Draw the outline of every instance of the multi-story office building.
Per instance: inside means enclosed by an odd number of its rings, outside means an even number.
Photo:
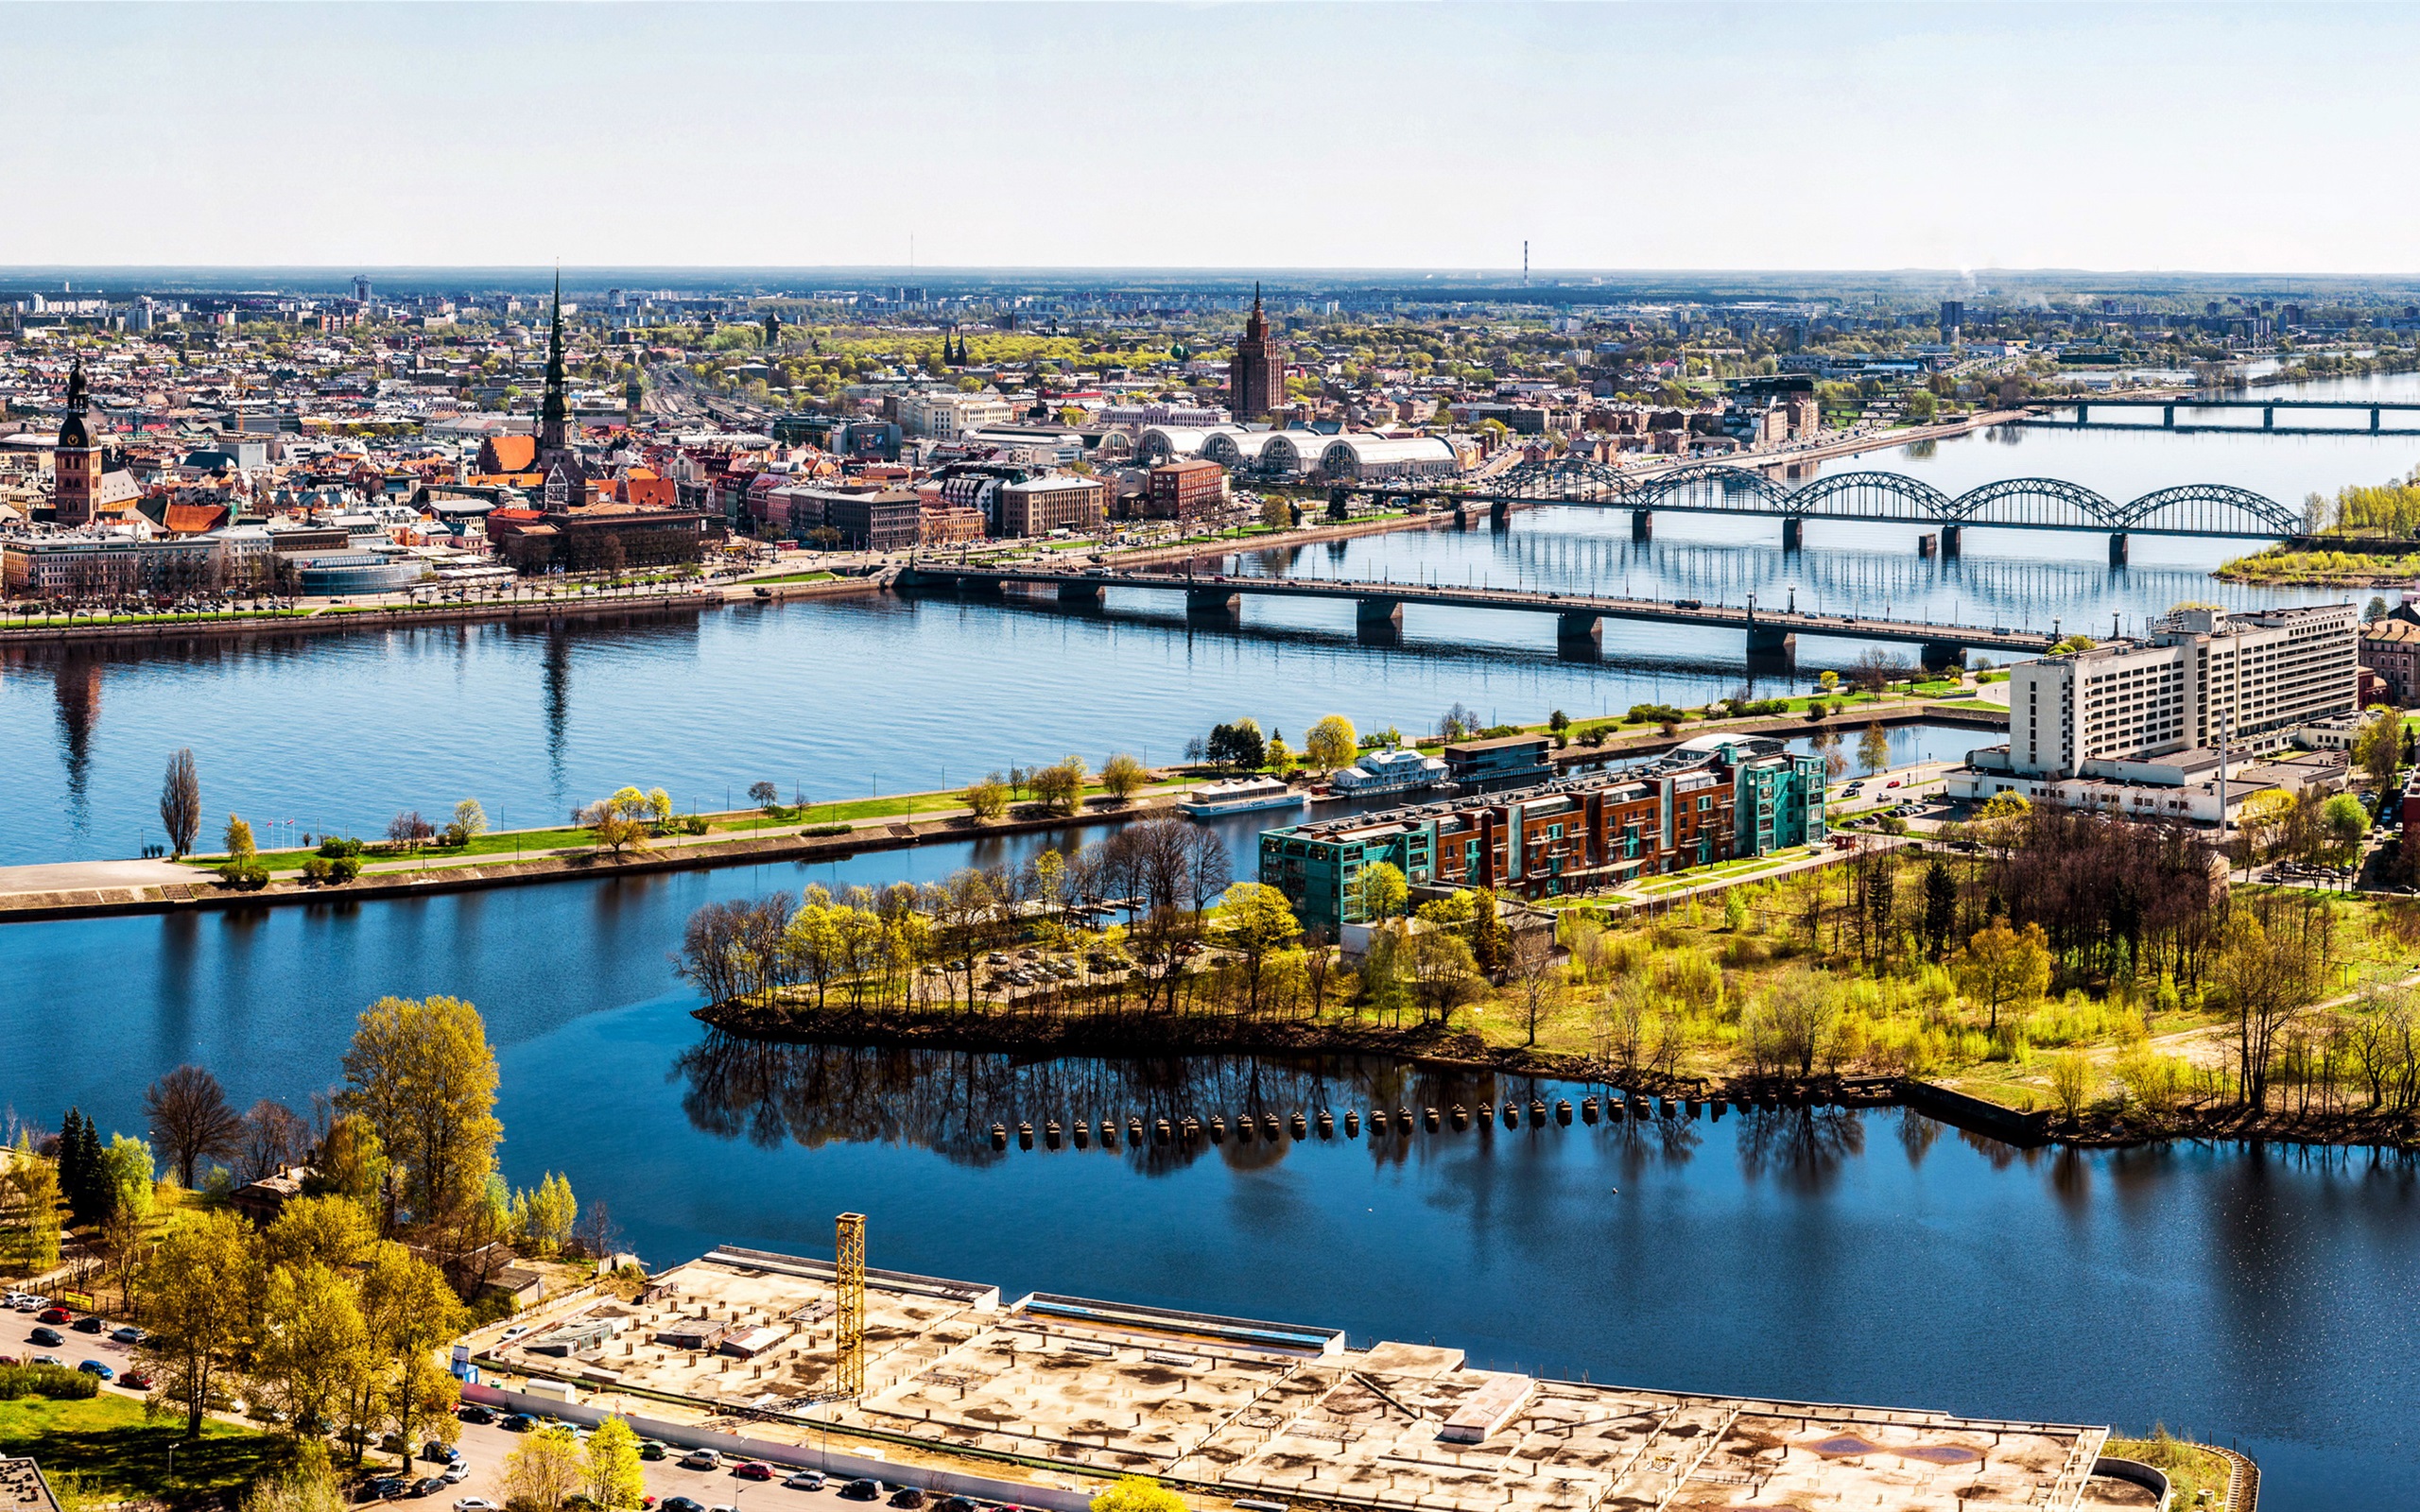
[[[1255,284],[1253,304],[1229,366],[1229,408],[1237,421],[1257,421],[1287,407],[1286,352],[1275,337],[1263,312],[1259,289]]]
[[[898,422],[907,435],[927,437],[940,441],[954,441],[972,429],[1011,422],[1018,417],[1016,405],[996,394],[970,394],[952,392],[901,394],[897,402]]]
[[[823,524],[840,533],[844,544],[853,549],[886,552],[913,550],[921,541],[921,499],[913,490],[892,490],[832,494],[823,500]]]
[[[1070,475],[1050,475],[1004,485],[995,491],[996,533],[1004,537],[1028,537],[1045,535],[1061,528],[1087,531],[1099,529],[1106,517],[1108,488],[1098,478]]]
[[[2360,628],[2351,604],[2236,612],[2187,607],[2153,622],[2150,635],[2020,663],[2012,670],[2010,742],[1970,752],[1967,765],[1948,774],[1949,797],[1978,799],[2011,790],[2036,799],[2212,820],[2219,816],[2217,794],[2227,760],[2276,752],[2301,729],[2358,711]],[[2229,810],[2258,784],[2243,781],[2225,800]],[[2167,796],[2139,789],[2195,789]]]
[[[1150,518],[1188,521],[1215,512],[1226,496],[1226,472],[1216,462],[1197,459],[1169,461],[1150,469],[1145,497],[1145,510]]]
[[[1304,924],[1335,937],[1345,924],[1366,923],[1357,897],[1363,868],[1384,862],[1399,868],[1415,890],[1486,886],[1531,900],[1592,891],[1635,879],[1821,841],[1824,835],[1823,760],[1788,752],[1780,741],[1710,734],[1640,766],[1563,780],[1533,787],[1285,827],[1260,836],[1258,880],[1286,893]]]

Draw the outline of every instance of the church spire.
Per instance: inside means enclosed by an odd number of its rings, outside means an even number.
[[[66,387],[65,415],[60,429],[57,445],[61,448],[83,448],[91,445],[86,421],[88,410],[87,389],[79,356],[73,361]]]
[[[561,451],[567,445],[569,415],[567,394],[560,272],[558,268],[554,287],[548,359],[545,373],[540,429],[540,451]]]

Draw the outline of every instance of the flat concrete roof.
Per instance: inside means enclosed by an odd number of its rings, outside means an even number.
[[[1386,1342],[1350,1349],[1341,1332],[1039,1294],[1004,1306],[994,1287],[868,1272],[866,1396],[856,1402],[834,1400],[831,1263],[728,1246],[658,1275],[635,1303],[589,1297],[522,1314],[531,1331],[506,1346],[488,1329],[472,1337],[483,1367],[582,1382],[603,1401],[619,1392],[645,1416],[746,1424],[747,1434],[783,1444],[857,1430],[886,1444],[892,1460],[980,1461],[986,1473],[1079,1486],[1124,1473],[1150,1474],[1199,1498],[1258,1498],[1409,1512],[1705,1512],[1737,1507],[1946,1512],[2003,1505],[2067,1512],[2123,1493],[2091,1480],[2105,1428],[1972,1418],[1933,1412],[1710,1397],[1532,1378],[1470,1367],[1460,1349]],[[661,1345],[655,1336],[704,1318],[772,1342],[747,1355]]]

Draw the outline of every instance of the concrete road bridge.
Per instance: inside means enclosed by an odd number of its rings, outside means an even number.
[[[2386,425],[2386,416],[2420,416],[2420,402],[2290,399],[2142,398],[2094,397],[2026,402],[2027,417],[2014,423],[2048,428],[2156,430],[2179,434],[2218,434],[2299,436],[2420,436],[2420,424]],[[2367,424],[2293,424],[2295,413],[2350,413],[2358,421],[2365,416]],[[2259,424],[2197,420],[2200,411],[2259,411]],[[2158,423],[2108,417],[2151,410],[2159,410]],[[2287,413],[2288,424],[2277,424],[2279,412]],[[2182,423],[2177,417],[2179,409],[2187,412]]]
[[[1061,604],[1096,608],[1110,589],[1184,593],[1187,617],[1233,622],[1245,596],[1342,600],[1355,603],[1357,631],[1366,643],[1383,644],[1399,641],[1406,605],[1492,610],[1553,615],[1560,652],[1582,660],[1595,657],[1605,618],[1744,632],[1751,663],[1781,667],[1792,662],[1800,635],[1915,644],[1927,668],[1960,664],[1968,651],[1984,649],[2038,656],[2055,643],[2055,635],[2009,626],[1988,627],[1796,611],[1756,607],[1752,596],[1744,606],[1411,582],[1200,575],[1175,572],[1002,566],[970,567],[919,560],[894,580],[893,589],[908,593],[946,592],[967,596],[999,596],[1010,587],[1052,589]]]
[[[1772,518],[1780,523],[1784,549],[1801,548],[1807,520],[1829,520],[1909,524],[1933,527],[1919,541],[1919,551],[1958,557],[1966,526],[2106,533],[2111,565],[2126,564],[2129,538],[2135,534],[2271,540],[2290,540],[2305,528],[2299,511],[2245,488],[2215,483],[2173,485],[2121,503],[2081,485],[2042,477],[2000,479],[1953,496],[1914,476],[1877,471],[1848,472],[1791,487],[1753,468],[1721,463],[1693,463],[1655,472],[1628,472],[1580,458],[1523,462],[1472,489],[1435,485],[1339,484],[1330,488],[1330,512],[1341,515],[1353,494],[1452,508],[1460,515],[1482,507],[1500,519],[1512,508],[1547,505],[1630,509],[1633,540],[1651,540],[1654,514],[1661,511]]]

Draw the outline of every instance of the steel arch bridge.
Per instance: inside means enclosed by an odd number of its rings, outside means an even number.
[[[1694,464],[1643,479],[1582,459],[1561,458],[1519,464],[1493,480],[1474,500],[1570,505],[1925,524],[2270,539],[2292,537],[2305,528],[2297,511],[2250,490],[2216,483],[2172,485],[2121,504],[2089,488],[2057,479],[2035,477],[2001,479],[1952,496],[1916,477],[1880,471],[1844,472],[1791,489],[1752,469],[1715,463]]]

